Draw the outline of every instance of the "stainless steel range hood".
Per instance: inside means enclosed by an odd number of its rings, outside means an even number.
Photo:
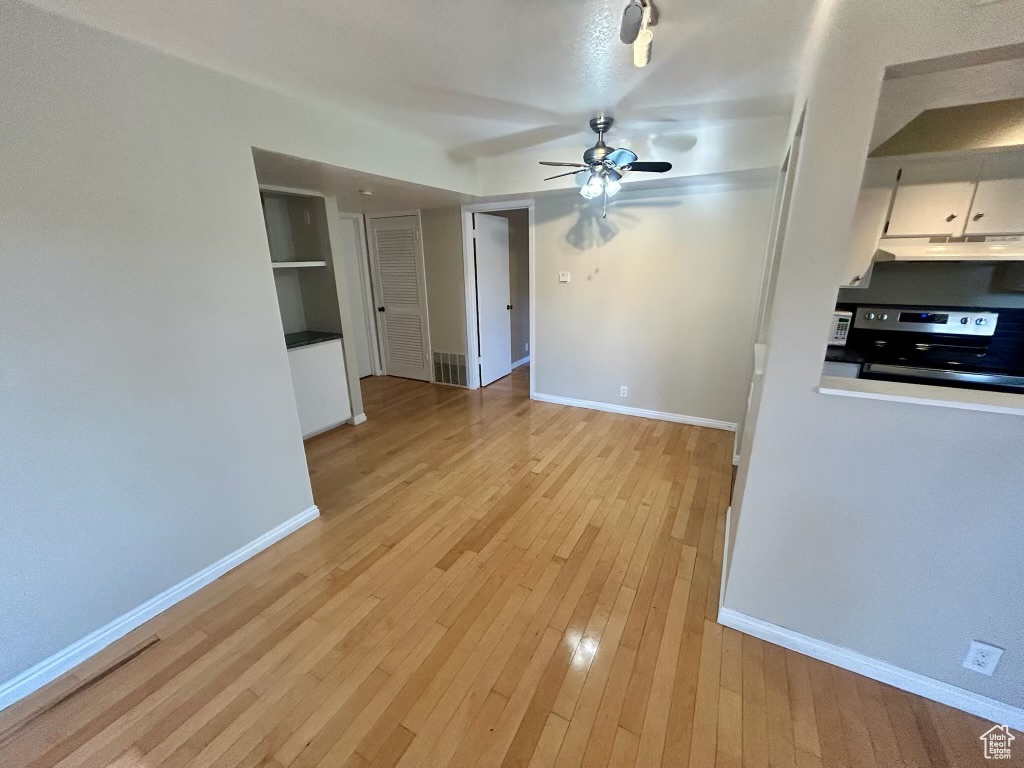
[[[886,260],[907,261],[1024,261],[1024,236],[1019,235],[1011,236],[981,236],[914,238],[882,238],[878,247],[881,253],[876,255],[876,261]]]

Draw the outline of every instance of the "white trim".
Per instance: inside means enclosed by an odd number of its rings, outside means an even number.
[[[305,268],[326,267],[326,261],[287,261],[285,262],[272,262],[272,269],[299,268]]]
[[[199,590],[213,581],[319,516],[318,507],[312,506],[301,513],[289,519],[242,547],[175,585],[6,682],[0,685],[0,711],[49,683],[155,616]]]
[[[727,508],[725,523],[723,553],[723,559],[720,583],[719,610],[720,612],[724,605],[727,582],[729,570],[730,556],[730,540],[732,505]]]
[[[535,355],[537,350],[536,339],[536,309],[537,305],[536,296],[536,247],[535,206],[531,199],[528,212],[529,264],[528,268],[529,274],[529,318],[530,356]],[[536,367],[531,361],[529,381],[529,391],[531,399],[535,396]]]
[[[474,230],[473,211],[468,210],[468,206],[462,206],[462,213],[464,288],[467,346],[467,389],[474,390],[480,388],[477,322],[475,270],[474,269]]]
[[[261,192],[269,192],[300,196],[316,197],[325,200],[326,196],[323,191],[278,185],[263,184],[259,184],[258,187]]]
[[[581,400],[532,392],[530,399],[551,403],[627,415],[724,430],[729,431],[735,431],[737,427],[735,423],[681,414],[614,405],[602,402]]]
[[[473,214],[490,212],[527,209],[528,213],[529,257],[530,337],[530,356],[536,354],[536,302],[535,279],[536,242],[535,237],[535,207],[533,198],[478,203],[462,206],[463,251],[464,263],[464,285],[466,309],[467,351],[467,389],[479,389],[479,368],[475,273],[473,262]],[[530,395],[534,395],[535,369],[531,365],[530,374]]]
[[[355,415],[349,419],[347,423],[354,425],[359,425],[364,423],[367,421],[367,417],[364,413],[360,413]]]
[[[1016,730],[1024,730],[1024,709],[1007,704],[861,654],[855,651],[804,635],[727,608],[719,608],[718,623],[769,642],[937,702],[956,708],[995,723],[1008,725]]]
[[[388,218],[408,216],[420,216],[420,209],[412,209],[410,210],[404,210],[383,212],[371,213],[365,213],[364,216],[368,219]]]
[[[369,276],[370,267],[368,254],[369,250],[364,214],[338,211],[339,218],[352,220],[356,228],[356,235],[358,252],[356,259],[358,266],[360,290],[363,300],[363,310],[371,367],[371,375],[382,375],[382,368],[380,347],[377,336],[376,311]]]
[[[738,431],[734,437],[734,447],[732,465],[738,467],[740,462],[741,457],[740,450],[740,443],[739,445],[740,435]],[[749,401],[748,403],[748,409],[749,407]]]
[[[530,356],[528,355],[519,360],[512,363],[512,369],[514,369],[530,362]]]

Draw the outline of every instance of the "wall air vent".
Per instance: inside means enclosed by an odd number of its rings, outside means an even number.
[[[434,351],[433,355],[434,381],[438,383],[464,387],[468,386],[467,359],[465,354],[448,353]]]

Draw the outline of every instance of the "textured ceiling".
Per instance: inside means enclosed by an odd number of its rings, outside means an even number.
[[[604,110],[620,118],[620,131],[664,134],[711,121],[789,113],[798,64],[816,0],[660,0],[652,63],[642,71],[632,66],[630,49],[618,41],[618,24],[624,0],[398,0],[387,3],[336,0],[31,0],[34,4],[200,64],[278,89],[343,105],[396,122],[465,156],[488,156],[569,137],[587,136],[586,118]]]

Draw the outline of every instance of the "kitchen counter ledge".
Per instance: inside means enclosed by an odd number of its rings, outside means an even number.
[[[1019,415],[1024,415],[1024,395],[1012,393],[925,385],[889,381],[823,376],[817,389],[822,394],[902,402],[933,406]]]

